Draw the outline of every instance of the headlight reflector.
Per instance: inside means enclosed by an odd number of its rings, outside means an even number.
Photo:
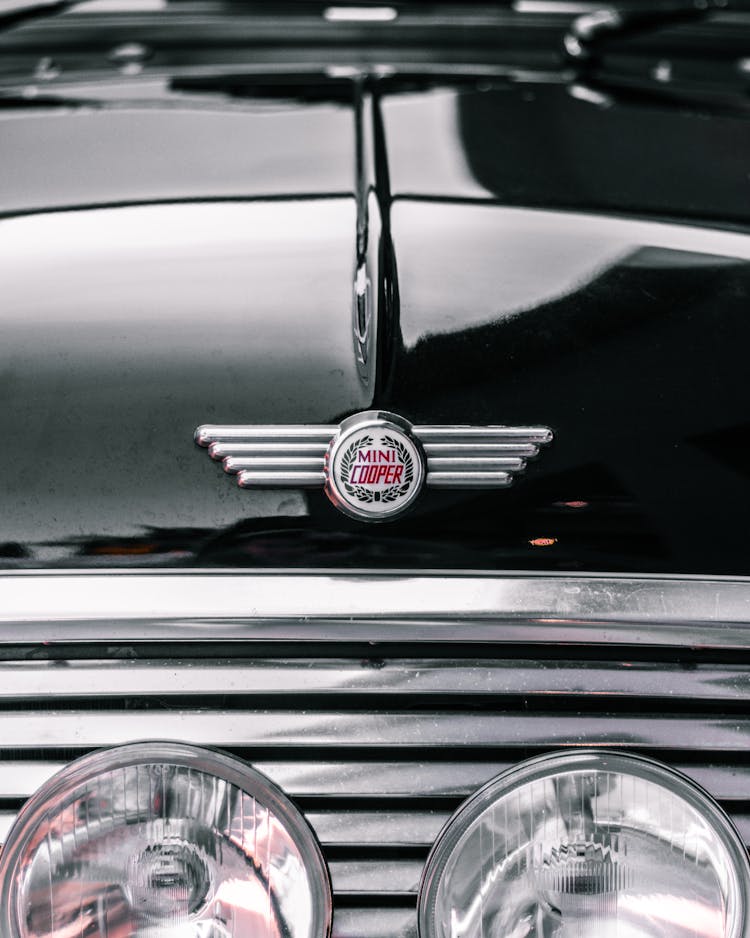
[[[331,928],[331,895],[327,870],[315,837],[302,816],[280,790],[259,773],[229,756],[179,744],[147,743],[101,751],[74,762],[49,781],[28,801],[11,831],[0,861],[2,938],[132,938],[245,938],[326,938]]]
[[[496,778],[462,805],[441,833],[428,859],[418,899],[420,938],[747,938],[748,933],[748,886],[750,871],[745,850],[728,818],[709,796],[685,777],[649,759],[598,751],[553,754],[530,760]]]

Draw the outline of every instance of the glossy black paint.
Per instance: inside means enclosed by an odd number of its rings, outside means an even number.
[[[750,405],[746,361],[750,341],[749,184],[740,154],[750,152],[750,122],[739,118],[696,118],[682,111],[598,109],[556,85],[426,81],[378,82],[359,105],[356,83],[346,92],[306,80],[273,104],[245,90],[240,111],[214,96],[210,111],[173,106],[166,123],[159,105],[70,114],[36,109],[0,115],[7,188],[0,196],[4,303],[0,316],[2,566],[169,565],[535,569],[748,573]],[[392,410],[416,422],[527,423],[552,425],[557,439],[512,489],[495,493],[424,493],[412,514],[384,526],[355,523],[334,510],[320,492],[242,492],[192,443],[193,428],[203,422],[332,422],[371,405]],[[357,259],[367,255],[378,285],[379,354],[372,385],[363,380],[352,332],[352,285]],[[47,175],[43,150],[63,140],[66,163]]]
[[[382,406],[407,411],[418,421],[461,422],[469,409],[475,422],[550,424],[557,440],[513,490],[473,499],[444,498],[445,525],[472,532],[477,563],[555,568],[747,573],[747,462],[737,458],[749,441],[746,354],[750,273],[747,237],[725,235],[748,221],[750,184],[737,156],[750,145],[748,121],[724,118],[709,121],[690,112],[597,108],[558,87],[484,87],[430,89],[384,99],[383,110],[390,171],[392,236],[398,270],[399,316]],[[695,156],[708,171],[696,177]],[[694,219],[713,223],[713,228],[691,226]]]
[[[207,108],[166,93],[156,104],[67,113],[51,110],[0,115],[6,169],[0,226],[4,272],[2,331],[3,440],[3,541],[44,562],[92,557],[186,556],[194,545],[185,530],[203,529],[202,536],[246,517],[301,513],[305,499],[297,493],[242,494],[192,445],[193,430],[201,421],[317,421],[321,412],[342,413],[367,407],[372,397],[355,364],[351,323],[357,225],[353,88],[348,86],[349,103],[252,100],[240,109],[209,99]]]
[[[497,200],[507,205],[702,221],[720,226],[745,225],[750,221],[750,181],[747,176],[748,120],[739,116],[709,115],[698,105],[671,108],[642,100],[614,106],[605,94],[587,101],[579,83],[524,83],[486,80],[418,88],[404,84],[383,103],[393,195]]]

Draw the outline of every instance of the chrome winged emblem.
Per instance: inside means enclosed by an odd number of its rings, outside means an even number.
[[[538,455],[540,447],[553,441],[553,431],[544,427],[413,425],[399,416],[383,411],[367,411],[348,418],[339,425],[202,425],[195,431],[195,441],[207,449],[214,460],[222,461],[225,472],[236,475],[241,488],[323,487],[331,501],[343,512],[360,520],[381,521],[401,515],[415,500],[424,486],[455,489],[492,489],[508,487],[526,467],[526,461]]]

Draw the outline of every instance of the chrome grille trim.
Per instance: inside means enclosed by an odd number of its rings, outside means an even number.
[[[141,739],[167,738],[224,748],[252,763],[295,799],[322,840],[335,892],[334,938],[416,938],[415,896],[425,857],[439,829],[463,800],[499,772],[538,751],[599,745],[649,754],[688,774],[710,791],[731,815],[746,843],[750,842],[750,581],[682,578],[431,576],[298,574],[49,574],[0,575],[0,843],[25,799],[63,764],[93,748]],[[310,613],[299,613],[305,597],[291,592],[309,589]],[[188,617],[183,605],[199,595],[199,609]]]
[[[696,746],[696,734],[711,737],[715,748],[728,753],[747,753],[750,748],[750,716],[722,715],[653,716],[646,722],[641,715],[613,713],[558,714],[552,708],[531,714],[515,707],[500,714],[477,711],[446,712],[439,710],[425,713],[404,708],[396,712],[376,713],[363,709],[308,711],[281,710],[181,709],[175,711],[147,710],[149,731],[146,736],[133,710],[7,711],[0,716],[0,749],[99,747],[120,744],[143,738],[176,740],[222,748],[293,747],[299,751],[324,747],[349,748],[361,747],[392,752],[394,748],[422,750],[425,746],[465,750],[482,749],[551,748],[568,744],[609,746],[646,751],[653,749],[692,752]]]
[[[0,643],[120,641],[378,641],[455,641],[455,620],[462,621],[462,642],[642,644],[750,648],[750,578],[515,575],[372,573],[260,573],[193,571],[123,571],[0,572]]]
[[[290,657],[110,660],[0,661],[0,799],[0,843],[24,800],[67,760],[99,746],[147,738],[168,738],[226,748],[247,759],[297,800],[320,839],[330,866],[336,901],[334,938],[367,938],[388,925],[406,938],[415,938],[414,905],[423,862],[437,834],[457,806],[485,782],[536,750],[598,744],[652,754],[681,770],[706,787],[729,811],[746,843],[750,843],[750,763],[750,654],[743,660],[702,660],[704,651],[694,650],[690,662],[670,660],[671,651],[656,648],[649,659],[616,658],[605,648],[591,644],[587,650],[596,660],[582,660],[560,647],[560,657],[548,661],[524,657],[518,649],[499,659],[491,648],[484,657],[429,658]]]
[[[327,762],[304,761],[284,762],[252,759],[253,765],[261,772],[272,779],[292,797],[327,799],[335,806],[337,797],[389,800],[430,798],[451,799],[458,804],[491,779],[514,765],[516,760],[491,760],[486,762],[408,761],[408,775],[402,762],[367,762],[367,772],[362,772],[362,763],[353,761]],[[750,789],[750,767],[745,765],[726,766],[686,763],[670,758],[670,765],[691,777],[724,803],[747,800]],[[31,796],[43,782],[65,766],[66,762],[46,760],[37,761],[2,760],[0,764],[0,798],[8,800],[23,800]]]
[[[270,701],[291,694],[321,693],[334,704],[337,696],[371,695],[386,696],[407,695],[412,700],[431,695],[466,693],[475,696],[541,695],[547,700],[589,693],[596,687],[608,697],[639,700],[643,697],[719,701],[745,701],[750,693],[750,663],[696,663],[688,669],[678,663],[632,661],[627,663],[571,660],[562,649],[560,657],[549,660],[518,658],[508,660],[473,657],[456,660],[435,658],[392,658],[367,668],[358,661],[344,658],[303,659],[261,658],[242,662],[218,659],[138,660],[18,661],[0,661],[0,702],[65,698],[132,697],[218,695]]]

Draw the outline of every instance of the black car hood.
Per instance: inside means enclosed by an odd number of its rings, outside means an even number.
[[[353,331],[353,283],[362,252],[362,190],[357,186],[371,118],[353,84],[350,99],[321,102],[320,95],[231,107],[125,107],[68,113],[53,108],[2,114],[5,174],[0,237],[4,281],[0,355],[2,399],[2,563],[6,566],[172,565],[533,569],[745,573],[750,430],[745,357],[750,337],[746,178],[738,169],[738,141],[748,142],[747,121],[665,112],[657,128],[650,111],[597,110],[556,88],[531,85],[516,89],[391,83],[372,95],[373,167],[369,198],[383,212],[383,235],[369,234],[383,274],[374,269],[378,357],[363,375]],[[342,517],[319,491],[241,491],[192,441],[201,423],[333,423],[368,407],[383,407],[418,423],[543,424],[555,430],[555,442],[510,491],[423,494],[416,509],[399,521],[373,526]],[[713,167],[700,167],[700,153],[712,153]]]

